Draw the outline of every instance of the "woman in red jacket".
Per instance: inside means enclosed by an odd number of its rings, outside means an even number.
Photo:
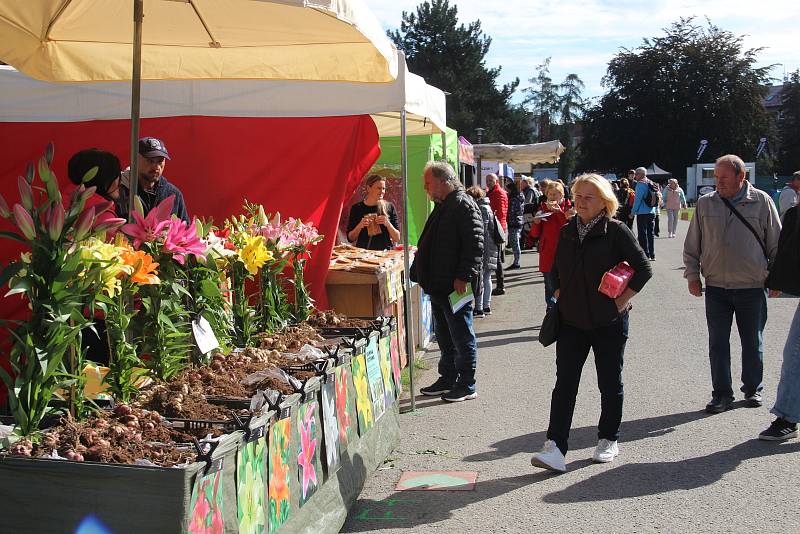
[[[564,198],[564,188],[560,182],[552,181],[545,181],[544,186],[544,192],[546,199],[541,205],[541,210],[535,214],[533,224],[530,233],[531,237],[539,237],[539,271],[544,275],[545,295],[545,301],[548,310],[552,307],[555,301],[554,293],[555,289],[551,271],[560,234],[560,228],[575,214],[570,201]]]

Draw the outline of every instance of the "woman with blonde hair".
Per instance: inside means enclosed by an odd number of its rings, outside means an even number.
[[[366,178],[365,183],[366,196],[364,200],[351,207],[347,229],[347,238],[358,247],[371,250],[384,250],[392,248],[400,239],[400,233],[398,229],[397,213],[393,204],[383,199],[386,191],[386,178],[375,173]]]
[[[612,218],[617,210],[618,202],[608,181],[596,174],[584,174],[574,180],[572,187],[576,216],[561,229],[553,267],[559,325],[556,341],[556,382],[552,395],[547,439],[541,451],[533,456],[531,462],[535,466],[560,472],[566,472],[565,455],[568,449],[568,438],[582,371],[590,350],[593,350],[601,397],[601,412],[598,431],[598,443],[592,459],[596,462],[610,462],[619,454],[617,442],[622,415],[623,393],[622,372],[624,351],[628,336],[629,302],[652,276],[650,263],[627,225]],[[598,290],[603,275],[624,260],[636,271],[624,292],[614,300]]]
[[[564,198],[564,188],[560,182],[547,181],[544,189],[543,202],[540,206],[540,211],[534,215],[533,225],[529,235],[533,238],[539,238],[539,271],[543,274],[546,307],[549,311],[555,302],[553,276],[551,271],[560,235],[560,230],[574,214],[570,201]]]

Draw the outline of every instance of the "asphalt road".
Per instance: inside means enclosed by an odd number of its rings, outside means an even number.
[[[544,348],[537,342],[537,331],[544,312],[542,280],[535,252],[524,253],[522,270],[508,273],[507,295],[494,298],[491,317],[475,320],[479,342],[478,399],[451,405],[434,398],[418,397],[418,412],[402,414],[403,440],[391,458],[368,482],[341,532],[483,533],[548,531],[553,532],[800,532],[795,518],[800,489],[795,478],[800,468],[800,439],[777,443],[760,442],[754,438],[773,420],[768,410],[774,399],[780,368],[782,350],[798,298],[771,299],[765,338],[765,406],[761,408],[743,408],[740,394],[734,410],[710,417],[702,411],[711,393],[703,299],[688,295],[682,273],[681,248],[688,223],[681,221],[677,239],[659,238],[656,242],[655,276],[633,301],[629,341],[625,356],[625,401],[619,457],[613,463],[600,465],[591,463],[599,414],[599,395],[592,357],[586,363],[572,427],[566,474],[558,475],[531,467],[529,458],[544,442],[555,370],[554,347]],[[394,491],[403,470],[478,471],[478,483],[474,491]],[[740,350],[735,325],[732,340],[733,377],[740,375]],[[437,378],[435,371],[426,371],[418,386],[427,385]],[[435,343],[425,358],[438,361]]]

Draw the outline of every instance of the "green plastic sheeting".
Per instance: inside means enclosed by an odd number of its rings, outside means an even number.
[[[408,178],[409,190],[407,195],[409,216],[408,226],[410,243],[416,245],[428,215],[433,208],[433,204],[429,201],[423,187],[422,179],[424,167],[428,161],[442,159],[442,139],[441,134],[428,135],[408,136],[407,140],[408,150]],[[375,167],[389,167],[396,170],[400,177],[401,143],[401,137],[380,137],[381,155]],[[448,128],[446,133],[447,145],[447,161],[457,169],[458,136],[456,131]]]

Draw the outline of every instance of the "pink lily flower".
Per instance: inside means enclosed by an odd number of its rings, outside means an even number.
[[[155,241],[169,224],[175,197],[176,196],[172,195],[160,203],[154,208],[144,217],[136,211],[132,211],[132,216],[136,222],[127,224],[121,228],[122,232],[133,238],[134,247],[139,248],[142,243]]]
[[[189,227],[183,220],[172,219],[169,223],[164,243],[164,250],[173,254],[173,259],[182,265],[185,263],[185,255],[191,254],[204,259],[207,247],[198,236],[196,226],[196,218]]]
[[[307,498],[309,492],[309,488],[314,489],[318,484],[317,476],[314,462],[317,439],[311,437],[314,403],[309,406],[306,417],[302,420],[298,422],[301,438],[300,450],[298,456],[298,463],[302,473],[302,478],[301,483],[303,498]]]

